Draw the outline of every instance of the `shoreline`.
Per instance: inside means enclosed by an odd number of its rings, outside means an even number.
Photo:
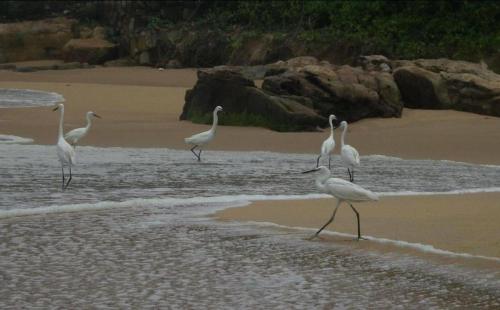
[[[390,247],[394,247],[393,242],[427,245],[439,250],[495,258],[496,263],[500,262],[500,240],[494,237],[500,235],[500,228],[497,224],[500,217],[500,192],[481,193],[392,196],[382,196],[379,202],[370,202],[354,204],[361,216],[361,234],[382,240],[388,238]],[[336,200],[332,198],[253,201],[245,206],[227,208],[213,213],[214,219],[227,222],[270,223],[294,230],[300,228],[314,232],[326,222],[331,215]],[[356,220],[350,209],[343,204],[339,209],[333,223],[328,226],[318,239],[327,242],[336,242],[348,235],[351,242],[356,233]],[[361,242],[361,247],[372,247],[379,248],[380,244],[371,244]],[[333,236],[328,233],[333,231]]]
[[[196,83],[196,69],[158,70],[147,68],[128,67],[41,71],[26,73],[0,71],[0,87],[13,88],[26,88],[57,92],[66,98],[65,131],[85,125],[84,113],[91,110],[102,116],[103,120],[95,120],[91,131],[80,145],[122,147],[164,147],[189,150],[183,138],[207,129],[209,125],[192,123],[188,121],[179,121],[186,91]],[[350,125],[347,136],[347,143],[356,147],[361,155],[382,155],[410,159],[431,159],[483,164],[500,164],[500,127],[500,118],[448,110],[416,110],[404,108],[402,118],[374,118],[361,120]],[[252,127],[219,126],[216,139],[208,146],[206,150],[259,151],[286,152],[312,155],[311,162],[319,151],[321,144],[330,132],[328,128],[320,132],[275,132],[264,128]],[[34,143],[47,145],[55,143],[58,117],[49,107],[41,108],[0,108],[0,134],[13,135],[34,139]],[[339,154],[340,132],[336,130],[335,135],[337,147],[334,153]]]

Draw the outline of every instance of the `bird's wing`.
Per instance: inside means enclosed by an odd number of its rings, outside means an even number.
[[[378,196],[370,190],[365,189],[358,185],[350,182],[343,179],[337,178],[329,178],[325,183],[326,188],[329,193],[338,198],[343,200],[357,202],[374,200],[378,200]]]
[[[185,142],[191,144],[202,144],[208,142],[211,138],[211,131],[204,131],[206,132],[199,133],[187,138],[185,138]]]
[[[350,165],[357,166],[360,164],[359,154],[357,150],[353,147],[349,145],[344,145],[344,146],[341,151],[342,159],[350,164]]]
[[[335,141],[330,137],[323,142],[321,149],[321,153],[322,155],[326,155],[330,154],[333,150],[335,146]]]
[[[80,139],[86,134],[86,132],[85,128],[76,128],[78,129],[74,129],[65,134],[64,137],[69,143],[75,143]]]
[[[57,153],[60,160],[65,163],[70,164],[75,164],[76,162],[76,156],[74,148],[67,142],[63,139],[58,140],[57,149]]]

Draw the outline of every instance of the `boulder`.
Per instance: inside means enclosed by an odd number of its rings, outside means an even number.
[[[220,118],[220,123],[224,125],[240,125],[261,126],[280,131],[309,130],[316,130],[317,126],[327,124],[327,119],[319,115],[315,110],[311,108],[312,104],[309,99],[292,96],[276,96],[256,87],[253,81],[246,78],[239,72],[225,68],[215,68],[198,71],[198,81],[194,88],[186,92],[185,103],[180,119],[207,123],[211,122],[211,114],[215,106],[220,105],[224,107],[224,113]]]
[[[444,59],[420,59],[412,61],[399,61],[394,63],[397,68],[394,72],[394,78],[401,92],[405,106],[416,108],[441,109],[452,109],[489,115],[500,116],[500,75],[491,71],[484,65],[467,62]]]
[[[16,62],[43,59],[49,59],[60,58],[62,55],[62,48],[73,36],[73,29],[77,23],[75,19],[61,18],[48,19],[35,21],[28,21],[16,23],[0,24],[0,62]]]
[[[81,63],[97,64],[101,64],[109,60],[116,58],[117,54],[117,45],[106,40],[94,38],[90,38],[86,39],[72,39],[66,43],[63,49],[63,59],[66,61],[77,61]]]
[[[391,75],[385,72],[371,71],[345,66],[336,67],[329,64],[311,65],[303,67],[298,70],[290,70],[282,74],[266,77],[261,88],[271,93],[279,95],[290,95],[309,98],[313,104],[313,108],[324,117],[333,114],[342,119],[352,122],[368,117],[400,117],[403,108],[399,91]]]
[[[357,58],[355,62],[357,66],[361,66],[364,70],[373,71],[377,71],[390,72],[392,71],[391,62],[388,58],[382,55],[362,55]]]
[[[300,58],[292,61],[275,63],[267,66],[268,71],[272,68],[288,68],[285,72],[265,77],[261,89],[257,88],[252,80],[248,78],[248,68],[233,66],[222,66],[198,71],[198,81],[194,88],[186,93],[186,100],[181,119],[209,122],[211,112],[216,105],[222,105],[227,113],[225,117],[226,124],[243,125],[258,125],[281,131],[312,130],[326,126],[329,114],[336,114],[339,118],[352,122],[368,117],[397,117],[401,115],[402,107],[401,96],[391,74],[378,71],[366,71],[360,68],[345,66],[336,67],[327,62],[321,63],[313,58]]]

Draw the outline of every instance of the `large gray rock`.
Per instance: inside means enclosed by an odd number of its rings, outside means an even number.
[[[312,102],[307,98],[299,98],[292,95],[286,96],[277,96],[257,88],[253,82],[237,71],[226,68],[215,68],[198,71],[198,81],[194,88],[186,92],[185,103],[180,119],[198,122],[210,122],[211,113],[215,106],[220,105],[224,107],[224,112],[220,117],[220,123],[228,125],[242,125],[261,126],[280,131],[311,130],[316,130],[318,125],[323,125],[328,121],[312,108]]]
[[[391,75],[387,73],[374,71],[369,72],[362,69],[345,66],[336,67],[329,64],[310,65],[266,78],[263,83],[262,88],[272,93],[280,95],[291,95],[309,98],[313,104],[313,108],[325,117],[330,114],[334,114],[343,119],[352,122],[368,117],[397,117],[401,116],[402,106],[399,91]]]
[[[302,57],[286,62],[280,62],[269,65],[258,72],[280,68],[289,68],[284,72],[265,77],[261,89],[255,87],[254,82],[247,77],[253,75],[242,67],[223,66],[198,71],[198,81],[194,88],[186,93],[186,101],[181,118],[202,122],[209,122],[211,113],[215,106],[223,105],[225,112],[222,123],[237,125],[258,125],[281,131],[312,130],[328,125],[326,121],[329,114],[335,114],[340,118],[351,122],[368,117],[396,117],[401,115],[402,106],[399,91],[390,73],[375,71],[371,72],[348,66],[337,67],[325,62],[319,62],[313,58]]]
[[[397,68],[394,72],[394,78],[401,92],[405,106],[415,108],[442,109],[450,109],[473,112],[481,114],[500,116],[500,75],[488,70],[484,65],[461,61],[456,61],[445,59],[421,59],[413,61],[399,61],[394,63]]]

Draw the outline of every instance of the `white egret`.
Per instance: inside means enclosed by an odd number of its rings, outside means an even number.
[[[59,109],[61,112],[60,116],[58,136],[57,149],[57,154],[59,159],[61,163],[62,173],[62,190],[66,189],[69,185],[72,179],[71,167],[75,162],[75,151],[73,147],[64,139],[63,134],[64,110],[64,104],[59,104],[52,110],[55,111]],[[66,164],[69,168],[69,179],[65,185],[65,178],[64,167]]]
[[[345,135],[347,131],[348,126],[346,121],[342,121],[339,126],[343,131],[341,137],[341,160],[344,166],[347,167],[350,181],[353,182],[354,180],[354,168],[359,167],[360,163],[359,154],[357,150],[353,147],[344,143]]]
[[[213,112],[213,123],[211,129],[207,131],[200,133],[194,135],[185,139],[185,143],[192,145],[191,152],[197,157],[198,161],[201,161],[201,155],[202,149],[201,147],[211,141],[215,137],[216,129],[218,122],[218,118],[217,113],[223,110],[221,106],[217,106]],[[195,150],[197,147],[200,149],[198,154],[196,154]]]
[[[319,167],[302,173],[316,172],[318,174],[315,181],[316,187],[323,192],[332,195],[337,199],[337,203],[330,219],[316,233],[313,238],[317,236],[321,231],[333,221],[338,208],[342,202],[347,202],[356,215],[358,228],[358,240],[362,239],[360,229],[360,217],[358,212],[351,203],[353,202],[374,201],[378,200],[378,196],[369,190],[367,190],[358,185],[339,178],[330,178],[330,170],[324,166]]]
[[[335,148],[334,131],[335,128],[333,124],[333,120],[336,120],[336,116],[332,114],[332,115],[329,116],[329,121],[331,132],[330,136],[325,140],[324,141],[321,148],[321,152],[317,159],[317,168],[319,165],[319,161],[322,156],[327,156],[328,154],[328,166],[330,169],[331,158],[331,154]]]
[[[64,135],[64,137],[68,142],[69,143],[74,146],[76,145],[78,141],[87,135],[90,129],[92,122],[92,117],[102,118],[100,116],[95,113],[91,111],[90,111],[86,113],[87,124],[86,127],[85,127],[74,129]]]

